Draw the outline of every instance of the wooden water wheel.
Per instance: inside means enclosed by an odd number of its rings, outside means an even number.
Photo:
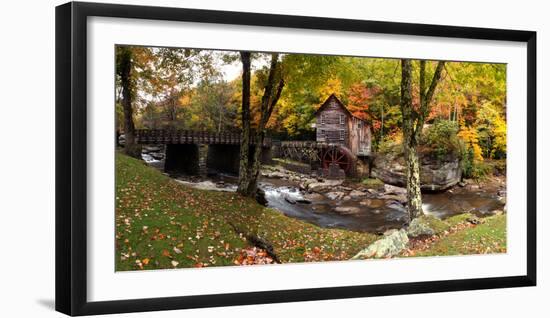
[[[353,165],[353,156],[351,152],[346,148],[338,146],[332,146],[327,148],[322,155],[322,165],[324,169],[328,168],[332,164],[336,164],[347,173],[349,172]]]

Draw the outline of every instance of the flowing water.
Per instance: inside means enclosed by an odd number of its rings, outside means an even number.
[[[379,233],[392,228],[402,228],[408,221],[407,213],[403,205],[391,199],[381,199],[367,196],[345,200],[331,200],[322,195],[311,195],[300,191],[298,187],[289,183],[289,181],[278,179],[263,179],[259,185],[264,190],[268,206],[276,209],[288,216],[304,220],[322,227],[336,228]],[[490,187],[473,190],[469,188],[456,187],[447,191],[435,193],[423,193],[423,209],[424,213],[443,219],[462,213],[469,212],[479,216],[486,216],[504,208],[503,198],[497,194],[500,187]]]
[[[279,211],[290,217],[303,220],[322,227],[347,229],[355,231],[380,233],[392,228],[402,228],[408,221],[407,213],[403,205],[392,199],[381,199],[374,195],[367,195],[349,199],[331,200],[324,195],[307,193],[301,190],[297,183],[283,179],[277,179],[261,178],[259,188],[265,192],[266,205]],[[482,189],[477,186],[456,187],[443,192],[423,194],[423,209],[425,213],[443,219],[460,213],[470,212],[479,216],[485,216],[504,208],[504,200],[501,194],[504,188],[504,181],[498,179],[495,183],[484,185]],[[236,191],[236,177],[224,174],[214,174],[207,180],[196,180],[179,176],[172,176],[179,182],[200,189],[222,191]],[[153,160],[147,160],[148,164],[162,170],[163,161]]]
[[[279,210],[288,216],[307,221],[322,227],[347,229],[356,231],[377,232],[383,232],[388,229],[402,227],[407,220],[405,210],[402,206],[394,205],[394,207],[387,206],[383,200],[379,200],[373,204],[378,204],[377,208],[368,208],[364,206],[357,200],[352,199],[344,201],[331,200],[321,195],[313,197],[302,193],[294,186],[273,185],[271,180],[264,180],[260,183],[260,187],[265,191],[265,197],[267,201],[267,206]],[[339,212],[338,208],[343,208],[343,212]]]

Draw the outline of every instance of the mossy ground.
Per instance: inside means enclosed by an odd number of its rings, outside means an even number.
[[[361,180],[361,184],[367,187],[368,188],[379,188],[384,186],[384,184],[380,179],[374,178],[365,178]]]

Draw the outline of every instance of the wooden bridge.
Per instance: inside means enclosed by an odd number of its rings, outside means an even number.
[[[217,145],[240,145],[241,141],[241,133],[226,133],[228,132],[219,133],[204,131],[173,129],[138,129],[136,132],[136,142],[139,144],[194,144]],[[265,138],[262,147],[271,147],[271,139]],[[251,138],[251,145],[255,145],[254,138]]]
[[[136,134],[136,143],[147,145],[166,145],[165,160],[164,166],[166,171],[205,175],[209,169],[233,173],[238,173],[239,167],[239,151],[241,143],[241,133],[219,133],[204,131],[173,129],[137,129]],[[353,173],[358,158],[344,145],[315,141],[273,141],[266,137],[262,147],[262,162],[266,163],[270,162],[274,151],[276,157],[285,158],[300,161],[325,170],[332,166],[338,167],[346,173]],[[249,153],[253,154],[254,139],[249,144],[250,149]]]
[[[136,143],[146,145],[166,145],[165,156],[164,170],[173,173],[180,173],[206,175],[209,170],[237,174],[239,170],[239,160],[241,141],[241,133],[219,133],[204,131],[169,129],[138,129],[136,132]],[[271,161],[271,139],[265,138],[262,147],[261,160],[266,163]],[[252,155],[254,151],[255,141],[249,143],[249,154]]]

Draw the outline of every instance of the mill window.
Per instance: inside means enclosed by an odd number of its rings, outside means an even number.
[[[340,119],[339,117],[340,121],[340,125],[344,125],[345,123],[345,118],[344,114],[340,114]]]
[[[341,131],[340,129],[339,138],[341,141],[345,140],[345,130],[342,129]]]

